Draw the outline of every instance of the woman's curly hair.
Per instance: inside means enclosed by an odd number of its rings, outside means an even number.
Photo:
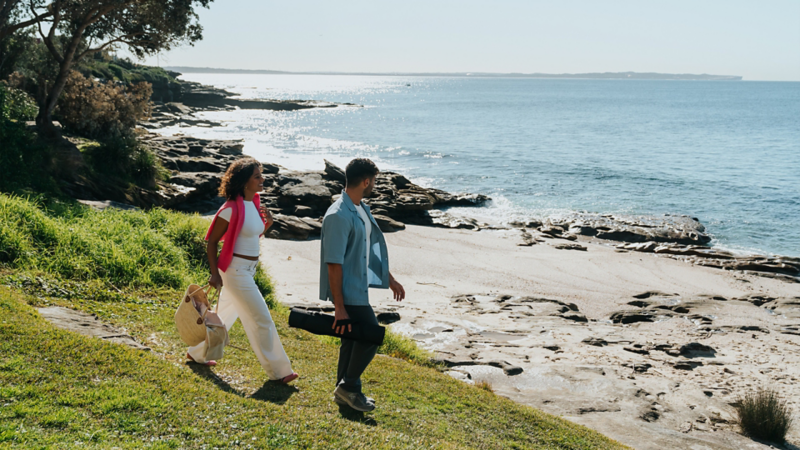
[[[229,166],[222,178],[219,190],[219,195],[229,200],[233,200],[240,196],[244,196],[244,188],[246,184],[252,176],[256,168],[262,169],[261,163],[255,159],[250,157],[246,157],[238,160]]]

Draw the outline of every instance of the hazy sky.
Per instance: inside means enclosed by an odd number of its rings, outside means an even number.
[[[192,47],[183,47],[146,61],[152,64],[206,67],[303,71],[426,72],[522,72],[571,73],[619,71],[740,75],[749,80],[800,80],[800,0],[675,0],[665,1],[569,0],[549,1],[519,0],[331,1],[215,0],[209,9],[199,12],[205,39]]]

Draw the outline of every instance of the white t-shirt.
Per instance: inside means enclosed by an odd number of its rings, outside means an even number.
[[[260,253],[259,237],[264,231],[264,224],[261,219],[259,213],[253,201],[244,201],[244,208],[245,212],[244,221],[240,232],[236,239],[233,252],[240,255],[254,257],[258,257]],[[230,222],[232,213],[232,208],[225,208],[219,213],[218,217]]]
[[[360,205],[356,205],[356,209],[360,217],[365,224],[366,234],[365,232],[366,240],[366,246],[365,244],[366,252],[365,256],[367,268],[369,265],[370,239],[372,223],[363,207],[359,204]]]

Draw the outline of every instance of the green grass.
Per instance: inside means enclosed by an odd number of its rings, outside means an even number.
[[[189,448],[239,446],[243,448],[621,448],[618,444],[586,428],[527,407],[453,379],[428,364],[426,354],[407,339],[392,334],[381,351],[404,359],[378,356],[363,377],[366,392],[377,399],[378,410],[365,415],[339,410],[331,400],[338,350],[334,343],[286,326],[287,309],[278,305],[272,312],[284,346],[301,378],[289,387],[267,381],[239,325],[230,332],[233,346],[226,349],[226,357],[214,368],[185,364],[184,349],[172,322],[175,305],[181,294],[180,289],[156,281],[147,271],[166,262],[155,256],[136,260],[134,272],[103,270],[94,258],[112,258],[122,247],[134,253],[156,241],[169,260],[182,262],[173,275],[184,281],[207,276],[199,252],[198,234],[208,224],[199,218],[163,211],[128,213],[113,211],[98,213],[71,207],[39,215],[18,205],[26,201],[0,196],[1,201],[16,203],[10,210],[27,221],[15,229],[15,240],[27,253],[0,268],[0,278],[7,287],[0,287],[0,447]],[[97,314],[100,319],[122,328],[153,350],[144,352],[56,329],[38,315],[34,306],[59,305]],[[78,256],[55,250],[70,240],[61,233],[105,247],[78,251]],[[63,258],[77,258],[90,272],[61,271]],[[270,279],[262,272],[259,283],[269,302],[274,303]],[[0,251],[7,251],[7,244],[0,243]],[[4,222],[0,230],[10,229]]]
[[[179,288],[191,281],[207,279],[204,260],[205,246],[203,238],[208,222],[198,216],[175,214],[158,208],[149,212],[116,210],[101,212],[80,206],[68,205],[59,207],[57,211],[42,209],[32,202],[22,198],[0,194],[0,263],[12,268],[45,273],[66,279],[79,281],[100,280],[116,288],[131,287],[148,289]]]

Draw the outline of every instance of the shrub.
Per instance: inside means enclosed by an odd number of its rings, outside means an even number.
[[[137,122],[150,116],[150,98],[153,89],[149,83],[140,83],[126,87],[125,85],[111,82],[102,83],[86,77],[76,71],[71,71],[63,92],[59,99],[57,112],[59,120],[67,129],[87,137],[105,139],[127,134],[134,128]]]
[[[760,439],[781,444],[785,442],[785,437],[791,426],[793,420],[791,410],[786,401],[779,396],[778,392],[772,389],[762,389],[745,394],[735,406],[738,418],[738,422],[744,434],[755,439]]]
[[[27,128],[24,121],[32,119],[36,114],[36,106],[32,99],[24,92],[0,83],[0,142],[2,146],[0,153],[0,192],[16,192],[29,189],[41,192],[48,191],[57,191],[54,180],[48,175],[52,162],[52,153],[49,147],[38,141],[35,134]]]
[[[84,146],[82,150],[85,162],[94,175],[100,175],[128,182],[133,182],[140,186],[150,189],[156,189],[158,180],[168,179],[169,173],[161,164],[151,150],[140,142],[131,134],[119,134],[100,142]]]
[[[0,82],[0,110],[1,120],[6,121],[29,121],[34,119],[38,111],[38,108],[34,99],[27,93],[19,89],[8,86],[3,82]]]

